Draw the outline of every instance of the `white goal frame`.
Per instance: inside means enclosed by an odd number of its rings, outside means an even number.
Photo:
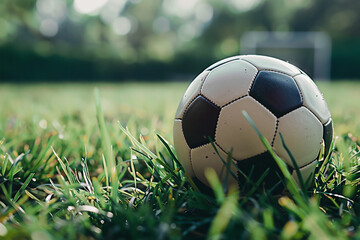
[[[245,33],[241,38],[241,54],[259,54],[257,50],[260,48],[273,49],[312,49],[314,53],[312,57],[314,62],[313,71],[313,77],[315,80],[326,81],[330,80],[331,60],[331,39],[326,33],[322,32],[271,32],[251,31]],[[275,52],[273,57],[277,57]]]

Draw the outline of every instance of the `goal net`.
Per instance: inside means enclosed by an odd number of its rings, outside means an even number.
[[[297,66],[315,80],[330,80],[331,50],[331,39],[326,33],[322,32],[256,32],[252,31],[250,32],[246,32],[241,38],[241,54],[255,54],[271,56],[287,61]]]

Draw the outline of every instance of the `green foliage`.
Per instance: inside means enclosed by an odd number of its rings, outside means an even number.
[[[359,166],[360,146],[359,131],[355,128],[358,111],[359,96],[355,95],[347,111],[347,116],[340,114],[349,100],[332,92],[339,93],[339,85],[324,84],[320,85],[333,113],[337,138],[331,155],[322,157],[316,172],[312,189],[297,188],[286,167],[282,168],[282,160],[275,155],[262,135],[258,133],[284,174],[287,190],[281,195],[274,195],[271,191],[257,188],[255,183],[249,182],[248,193],[240,193],[233,189],[226,189],[211,170],[206,172],[214,194],[205,194],[199,191],[180,165],[171,142],[172,123],[177,104],[185,88],[185,84],[169,84],[140,84],[103,85],[93,94],[94,85],[49,85],[23,86],[3,85],[0,91],[0,99],[7,107],[0,115],[0,238],[7,239],[193,239],[198,238],[225,239],[356,239],[360,238],[359,223],[360,170]],[[348,96],[360,89],[357,83],[347,83],[340,86]],[[231,163],[227,159],[222,159],[226,165]],[[345,120],[349,127],[345,128]]]

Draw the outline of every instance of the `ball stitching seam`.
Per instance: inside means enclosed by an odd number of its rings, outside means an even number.
[[[276,136],[278,131],[279,125],[279,121],[277,118],[276,121],[275,132],[271,143],[271,147],[273,147],[275,142]]]

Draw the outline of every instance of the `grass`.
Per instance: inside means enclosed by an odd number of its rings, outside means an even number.
[[[313,187],[305,192],[289,184],[287,195],[277,196],[261,189],[252,188],[244,197],[232,188],[226,193],[212,171],[206,173],[211,179],[215,194],[211,196],[199,192],[191,180],[187,179],[172,147],[172,130],[173,118],[178,103],[187,86],[183,83],[151,84],[96,84],[12,85],[0,85],[0,98],[2,105],[0,116],[0,239],[192,239],[196,238],[219,239],[304,239],[360,239],[359,221],[360,141],[359,111],[360,107],[360,82],[319,83],[331,110],[335,125],[336,138],[334,151],[330,157],[321,162],[316,173]],[[95,86],[100,90],[94,92]]]

